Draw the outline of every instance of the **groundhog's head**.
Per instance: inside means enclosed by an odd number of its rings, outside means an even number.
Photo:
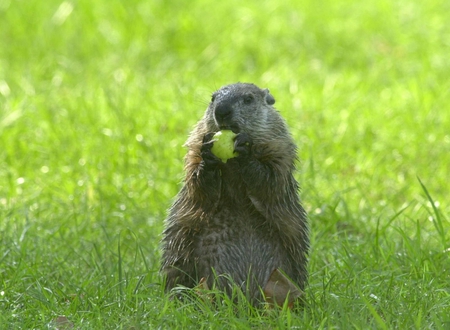
[[[206,124],[208,131],[213,132],[221,130],[231,130],[236,133],[245,132],[251,135],[258,133],[264,132],[271,128],[273,123],[280,117],[278,113],[272,106],[275,102],[274,97],[270,94],[268,89],[259,89],[255,84],[241,83],[224,86],[212,94],[212,98],[205,115]]]

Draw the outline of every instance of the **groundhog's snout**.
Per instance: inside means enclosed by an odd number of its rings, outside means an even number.
[[[229,100],[222,100],[216,104],[214,110],[214,117],[217,124],[220,129],[237,129],[237,126],[233,119],[233,112],[234,114],[233,106],[233,102]]]
[[[214,113],[215,117],[218,122],[222,122],[231,119],[233,110],[231,102],[227,101],[223,101],[216,104]]]

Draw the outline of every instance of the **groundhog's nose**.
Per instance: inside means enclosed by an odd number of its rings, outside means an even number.
[[[221,124],[225,124],[231,120],[232,116],[232,112],[233,110],[231,104],[228,102],[221,102],[216,105],[214,113],[217,123]]]

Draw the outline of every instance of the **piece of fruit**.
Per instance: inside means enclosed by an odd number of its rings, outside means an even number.
[[[239,154],[234,152],[234,138],[237,135],[230,130],[224,130],[216,133],[213,137],[214,144],[211,149],[211,152],[225,163],[228,159],[236,157]]]

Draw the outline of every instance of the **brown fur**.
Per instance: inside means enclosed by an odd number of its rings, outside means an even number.
[[[220,277],[215,283],[214,275],[226,275],[242,288],[254,303],[262,299],[260,288],[265,286],[274,269],[281,269],[303,290],[307,281],[307,258],[309,243],[306,214],[300,203],[297,183],[293,176],[296,158],[296,146],[283,119],[273,107],[275,100],[268,90],[263,90],[252,84],[237,83],[223,87],[215,92],[203,118],[199,121],[186,143],[188,150],[185,160],[186,175],[184,184],[169,212],[162,239],[162,271],[166,278],[166,290],[179,285],[194,287],[201,278],[206,278],[209,288],[215,284],[229,292],[230,284],[226,277]],[[211,136],[221,129],[232,129],[236,134],[235,149],[240,155],[223,163],[211,153]]]

